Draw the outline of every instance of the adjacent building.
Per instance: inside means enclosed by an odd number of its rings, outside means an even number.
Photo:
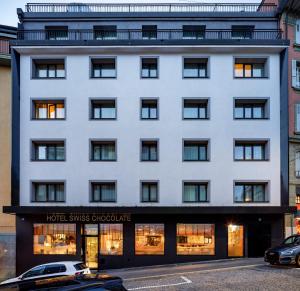
[[[16,38],[16,33],[17,29],[14,27],[0,25],[0,162],[0,225],[0,281],[15,274],[15,217],[2,213],[2,206],[10,205],[11,199],[11,181],[10,177],[11,161],[11,61],[9,41]]]
[[[295,209],[289,205],[288,182],[288,40],[284,39],[278,23],[276,4],[242,4],[236,5],[198,4],[28,4],[24,10],[18,9],[19,20],[18,37],[12,48],[13,79],[12,188],[12,206],[4,207],[5,212],[17,215],[17,274],[36,264],[50,261],[83,259],[90,268],[98,269],[262,255],[266,248],[281,241],[284,236],[284,216]]]

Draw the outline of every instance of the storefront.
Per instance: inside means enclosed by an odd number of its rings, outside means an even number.
[[[19,274],[32,266],[42,263],[65,260],[83,260],[91,269],[103,269],[194,261],[250,256],[262,256],[265,249],[283,240],[283,213],[262,214],[256,213],[201,213],[197,208],[183,213],[184,209],[167,211],[157,210],[157,213],[150,213],[151,209],[137,209],[132,208],[130,212],[121,213],[119,208],[116,212],[61,212],[62,213],[40,211],[36,214],[22,213],[17,213],[17,273]]]

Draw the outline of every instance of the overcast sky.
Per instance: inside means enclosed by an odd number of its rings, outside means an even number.
[[[21,8],[24,10],[25,3],[71,3],[77,2],[84,3],[133,3],[176,3],[219,3],[258,3],[262,0],[31,0],[33,1],[27,0],[0,0],[0,24],[13,26],[17,26],[18,20],[16,13],[16,8]]]

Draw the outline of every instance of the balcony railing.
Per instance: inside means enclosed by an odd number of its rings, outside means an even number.
[[[59,30],[55,31],[53,30],[49,31],[45,30],[19,30],[17,34],[17,39],[19,40],[56,42],[59,41],[99,41],[105,43],[105,42],[136,41],[151,42],[175,41],[190,41],[192,40],[200,43],[206,40],[278,40],[282,39],[282,30],[262,30],[242,31],[237,34],[237,30],[207,30],[200,32],[186,32],[182,30],[157,30],[150,33],[140,30],[120,30],[100,32],[96,30]]]
[[[273,4],[266,4],[262,5],[253,3],[252,4],[230,3],[191,3],[187,4],[183,3],[165,4],[147,4],[143,3],[129,4],[122,4],[118,3],[114,4],[98,3],[72,3],[68,4],[58,3],[30,3],[26,5],[26,12],[35,12],[48,13],[53,12],[57,13],[80,12],[90,12],[113,13],[153,13],[162,12],[166,13],[177,12],[181,13],[188,12],[186,13],[201,12],[223,12],[227,13],[238,12],[276,12],[277,6]]]
[[[10,53],[10,48],[9,41],[7,40],[0,40],[0,55],[9,55]]]

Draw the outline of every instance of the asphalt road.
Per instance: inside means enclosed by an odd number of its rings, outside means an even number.
[[[117,275],[123,278],[125,287],[129,290],[153,290],[158,291],[162,290],[167,291],[188,290],[190,291],[207,290],[282,290],[287,291],[300,290],[300,269],[293,266],[271,266],[265,263],[262,258],[257,258],[253,259],[243,259],[225,260],[184,264],[160,266],[112,270],[108,273]]]

